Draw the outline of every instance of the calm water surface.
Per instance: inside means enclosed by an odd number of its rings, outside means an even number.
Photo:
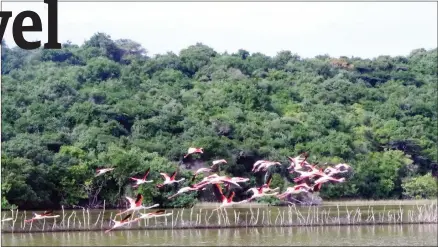
[[[2,233],[2,246],[65,246],[69,245],[84,246],[130,246],[134,245],[141,246],[155,246],[159,245],[170,246],[211,246],[215,245],[230,246],[248,246],[263,245],[267,246],[280,245],[286,246],[297,245],[354,246],[362,245],[371,246],[437,246],[437,224],[410,224],[408,225],[385,225],[363,226],[330,226],[308,227],[277,227],[226,229],[205,229],[175,230],[143,230],[137,231],[131,230],[111,232],[107,234],[101,231],[82,232],[8,233]]]

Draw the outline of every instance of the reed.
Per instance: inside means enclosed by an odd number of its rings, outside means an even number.
[[[312,206],[300,207],[293,204],[286,207],[278,207],[274,209],[263,207],[253,208],[252,204],[249,208],[222,208],[218,210],[202,208],[198,210],[191,208],[188,214],[186,209],[172,209],[172,215],[151,220],[147,219],[142,220],[143,224],[139,222],[114,230],[133,229],[184,229],[217,228],[256,227],[273,226],[277,227],[286,226],[310,226],[343,225],[355,225],[404,224],[438,224],[438,206],[436,202],[432,202],[403,208],[401,204],[381,207],[373,205],[361,206],[338,205],[332,206]],[[2,214],[2,219],[12,219],[1,223],[1,229],[3,233],[13,232],[86,231],[93,231],[106,230],[112,226],[113,211],[110,213],[110,217],[105,219],[105,205],[102,210],[93,214],[88,209],[82,208],[82,214],[77,215],[77,211],[66,212],[62,207],[62,217],[24,223],[24,219],[27,219],[26,211],[11,210]],[[20,223],[16,222],[20,217]]]

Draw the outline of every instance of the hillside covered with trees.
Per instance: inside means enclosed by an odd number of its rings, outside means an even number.
[[[166,199],[173,189],[158,190],[154,185],[163,181],[158,172],[172,173],[178,166],[180,175],[190,181],[189,165],[179,165],[182,156],[190,146],[203,147],[205,166],[215,159],[226,159],[229,163],[221,168],[226,175],[252,177],[248,187],[261,183],[262,176],[252,176],[250,172],[254,162],[262,158],[281,162],[283,166],[274,168],[273,187],[280,186],[283,190],[291,184],[293,176],[285,170],[289,164],[287,156],[295,156],[304,151],[309,152],[309,162],[349,163],[355,171],[346,183],[323,186],[319,196],[325,199],[384,199],[437,197],[437,155],[437,50],[416,49],[406,56],[391,57],[383,56],[373,59],[321,56],[305,59],[289,51],[281,51],[273,57],[244,50],[222,54],[202,43],[190,46],[180,52],[149,56],[141,45],[131,40],[114,40],[104,33],[97,33],[80,46],[66,42],[61,50],[40,50],[27,51],[2,44],[2,107],[1,137],[2,145],[2,207],[15,205],[23,209],[69,207],[75,205],[97,207],[105,200],[107,206],[116,206],[125,201],[124,196],[134,194],[129,177],[142,175],[150,166],[153,183],[141,186],[145,204],[159,203],[167,207],[192,205],[203,198],[190,193],[171,200]],[[95,169],[106,166],[117,167],[111,174],[94,179]],[[244,196],[236,191],[236,198]]]

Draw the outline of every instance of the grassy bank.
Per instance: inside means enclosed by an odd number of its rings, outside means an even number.
[[[249,206],[242,205],[213,212],[213,205],[203,204],[204,208],[198,207],[168,210],[172,215],[167,217],[147,219],[129,225],[120,229],[176,229],[199,228],[224,228],[278,226],[315,226],[338,225],[354,225],[403,224],[413,224],[438,223],[437,210],[437,203],[432,200],[426,201],[410,201],[414,204],[403,204],[399,202],[391,204],[387,200],[385,204],[364,203],[358,206],[330,203],[319,206],[298,207],[294,205],[283,207],[270,207],[253,204]],[[2,232],[34,232],[57,231],[82,231],[105,230],[111,227],[110,219],[121,219],[115,217],[116,211],[92,211],[85,209],[81,210],[66,210],[55,214],[60,214],[59,218],[38,221],[31,223],[24,223],[24,219],[30,218],[30,212],[16,210],[2,213],[2,219],[13,217],[12,221],[2,222]]]

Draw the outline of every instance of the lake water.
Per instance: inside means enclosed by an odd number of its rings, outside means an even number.
[[[108,233],[101,231],[61,232],[21,233],[2,233],[2,246],[112,246],[189,246],[255,246],[259,245],[270,246],[313,245],[340,246],[437,246],[437,224],[400,224],[398,225],[372,225],[350,226],[323,226],[307,227],[303,226],[285,227],[238,228],[218,229],[197,229],[175,230],[136,230],[116,231]]]

